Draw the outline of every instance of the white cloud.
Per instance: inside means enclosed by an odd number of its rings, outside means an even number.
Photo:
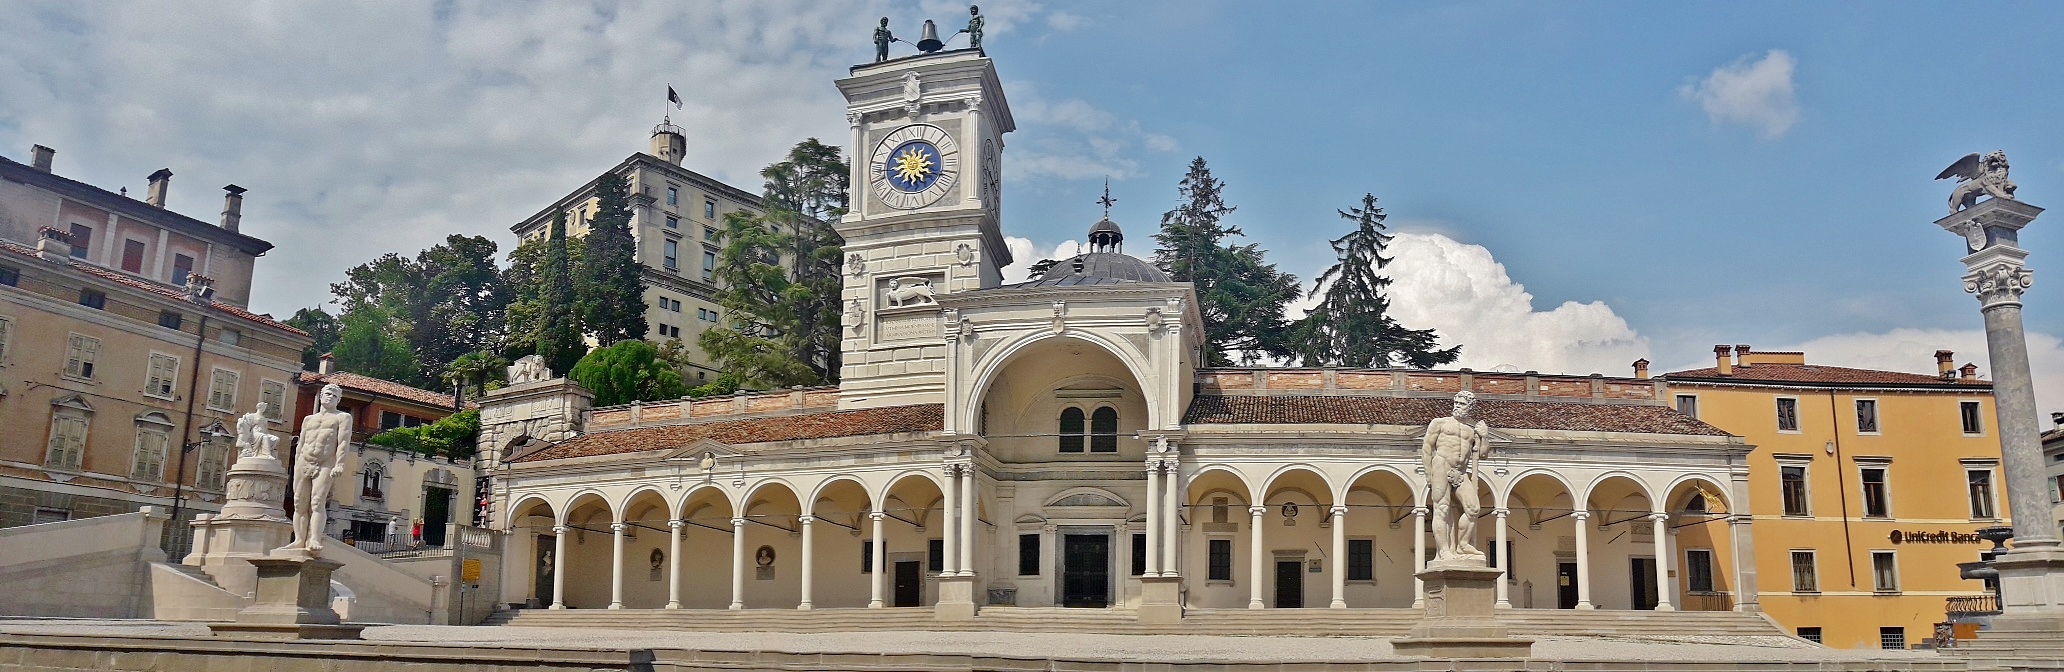
[[[1087,24],[1087,19],[1081,16],[1062,11],[1057,11],[1048,15],[1047,20],[1049,27],[1056,31],[1065,32],[1075,30]]]
[[[1030,82],[1010,82],[1005,85],[1011,92],[1013,114],[1022,130],[1005,156],[1006,172],[1015,178],[1072,180],[1109,178],[1122,180],[1139,175],[1139,163],[1133,158],[1144,151],[1172,153],[1180,147],[1170,136],[1146,131],[1137,120],[1126,120],[1081,99],[1046,99]]]
[[[1703,80],[1681,87],[1679,93],[1685,98],[1699,102],[1715,125],[1739,124],[1755,128],[1766,140],[1781,136],[1798,121],[1799,111],[1795,99],[1794,73],[1796,61],[1787,51],[1774,49],[1754,61],[1752,54],[1717,68]]]
[[[1442,346],[1463,345],[1461,358],[1451,366],[1487,370],[1535,370],[1547,373],[1630,375],[1632,361],[1649,356],[1650,343],[1602,301],[1583,303],[1571,301],[1546,311],[1535,310],[1532,295],[1510,277],[1484,246],[1464,244],[1440,234],[1398,233],[1388,251],[1395,260],[1382,271],[1394,280],[1389,289],[1392,316],[1408,329],[1436,329]],[[1295,306],[1299,315],[1318,300],[1316,293]]]
[[[1993,379],[1984,331],[1977,330],[1949,330],[1903,328],[1881,333],[1853,333],[1824,336],[1793,345],[1768,348],[1772,350],[1803,351],[1809,363],[1930,374],[1935,373],[1934,351],[1944,349],[1955,351],[1957,366],[1975,362],[1983,379]],[[2064,411],[2064,339],[2047,333],[2029,332],[2027,340],[2041,426],[2049,427],[2048,412]]]
[[[1029,279],[1029,268],[1032,263],[1036,262],[1033,242],[1028,238],[1005,236],[1005,243],[1012,256],[1014,263],[1001,269],[1004,284],[1010,284],[1023,282]]]

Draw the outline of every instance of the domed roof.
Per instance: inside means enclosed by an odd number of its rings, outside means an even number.
[[[1119,234],[1122,238],[1122,231],[1118,225],[1107,217],[1092,226],[1089,232],[1092,237],[1101,232],[1106,232]]]
[[[1041,282],[1074,279],[1076,284],[1104,284],[1095,280],[1166,283],[1171,281],[1166,273],[1144,260],[1125,254],[1113,252],[1090,252],[1054,264],[1037,280]]]

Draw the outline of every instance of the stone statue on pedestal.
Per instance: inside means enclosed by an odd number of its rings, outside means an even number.
[[[1996,151],[1982,157],[1977,153],[1968,154],[1937,175],[1937,180],[1955,177],[1959,180],[1949,200],[1949,207],[1952,214],[1974,206],[1978,197],[1982,195],[2000,199],[2013,199],[2017,186],[2008,178],[2009,164],[2003,151]]]
[[[888,59],[888,50],[889,44],[895,41],[899,41],[888,27],[889,21],[888,17],[881,17],[878,27],[874,30],[873,37],[875,48],[875,62],[881,62]]]
[[[985,20],[979,13],[979,6],[971,4],[970,9],[971,18],[966,28],[961,31],[970,35],[970,48],[978,50],[982,48],[983,31]]]
[[[342,396],[341,388],[333,383],[323,386],[317,397],[316,411],[304,418],[296,452],[297,463],[293,470],[295,501],[292,542],[272,552],[274,556],[303,554],[319,558],[332,479],[342,473],[341,455],[351,438],[352,416],[337,409]]]
[[[260,402],[253,411],[238,418],[236,429],[236,443],[239,458],[261,457],[276,460],[278,456],[276,450],[278,438],[265,429],[270,403]]]
[[[507,378],[510,385],[548,380],[553,377],[553,373],[546,365],[544,358],[538,355],[530,355],[517,359],[507,370]]]
[[[1488,425],[1480,420],[1473,423],[1470,412],[1474,402],[1474,393],[1465,390],[1455,394],[1452,416],[1435,419],[1429,423],[1422,448],[1422,458],[1428,485],[1427,501],[1432,517],[1433,534],[1437,551],[1435,562],[1457,561],[1478,566],[1485,565],[1485,554],[1473,545],[1475,534],[1475,521],[1482,509],[1479,499],[1477,463],[1489,453]]]

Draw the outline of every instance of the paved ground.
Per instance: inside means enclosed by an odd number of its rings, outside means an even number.
[[[1101,660],[1199,661],[1204,660],[1315,661],[1376,660],[1396,657],[1385,637],[1250,637],[1182,635],[1116,635],[1049,633],[877,631],[854,633],[734,633],[674,631],[629,633],[587,628],[477,627],[395,625],[370,627],[363,633],[367,640],[463,645],[593,649],[647,648],[778,651],[797,653],[915,653],[980,654]],[[1928,660],[1938,655],[1927,651],[1842,650],[1822,648],[1781,637],[1701,637],[1622,639],[1550,637],[1536,641],[1536,659],[1573,661],[1612,660],[1789,661],[1844,660]],[[104,620],[0,619],[0,633],[209,637],[206,626],[196,623]]]

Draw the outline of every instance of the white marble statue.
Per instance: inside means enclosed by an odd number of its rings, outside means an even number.
[[[930,279],[918,277],[893,278],[889,284],[886,296],[891,307],[901,307],[907,305],[931,305],[936,304],[933,288]]]
[[[1422,448],[1422,458],[1428,485],[1427,501],[1432,517],[1433,535],[1437,551],[1435,560],[1481,566],[1485,564],[1485,555],[1474,546],[1475,521],[1482,511],[1479,492],[1477,465],[1489,452],[1489,429],[1486,423],[1474,420],[1470,414],[1475,398],[1472,392],[1466,390],[1455,394],[1452,415],[1435,419],[1429,423]]]
[[[530,355],[520,358],[509,367],[507,373],[508,382],[513,385],[524,383],[542,381],[551,379],[553,375],[552,371],[546,366],[544,358],[538,355]]]
[[[295,504],[292,521],[293,537],[288,545],[274,550],[273,555],[303,554],[319,558],[332,479],[342,474],[341,456],[351,437],[352,416],[337,409],[342,396],[341,388],[333,383],[324,386],[318,394],[315,412],[304,418],[296,452],[297,461],[293,471]]]
[[[236,443],[239,458],[261,457],[274,460],[278,460],[277,449],[278,437],[266,430],[267,419],[266,415],[270,409],[270,403],[260,401],[253,412],[239,417],[236,427]]]

